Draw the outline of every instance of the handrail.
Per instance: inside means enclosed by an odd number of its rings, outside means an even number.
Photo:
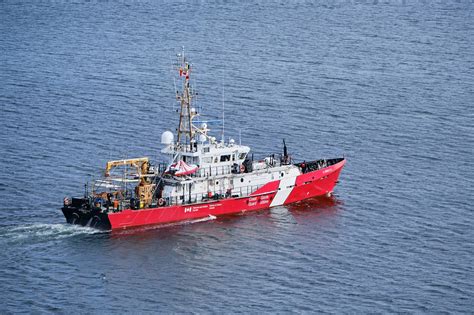
[[[242,187],[234,188],[228,192],[224,192],[221,188],[217,189],[211,190],[212,196],[208,196],[208,192],[195,193],[190,195],[188,194],[183,194],[179,196],[169,197],[164,197],[164,199],[166,206],[175,205],[182,205],[191,204],[208,201],[224,199],[229,198],[238,198],[251,196],[252,193],[256,191],[264,185],[250,185]]]
[[[191,177],[208,177],[212,176],[225,175],[232,174],[233,165],[224,165],[222,166],[211,166],[199,168],[197,172],[193,174],[191,174]]]

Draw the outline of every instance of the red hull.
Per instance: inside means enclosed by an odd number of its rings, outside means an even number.
[[[293,184],[282,189],[280,180],[270,182],[246,197],[222,199],[203,203],[173,206],[136,210],[127,209],[121,212],[108,214],[108,216],[112,229],[117,229],[149,225],[161,224],[209,217],[265,209],[277,205],[294,203],[305,199],[323,195],[333,191],[338,179],[340,173],[346,161],[342,160],[341,162],[323,169],[299,175]],[[279,199],[283,198],[280,203],[275,204],[274,199]],[[285,194],[278,191],[287,189]]]

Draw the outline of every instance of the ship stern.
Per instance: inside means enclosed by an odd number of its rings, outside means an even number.
[[[111,225],[107,213],[102,211],[102,209],[89,206],[87,199],[83,198],[72,198],[72,202],[69,204],[65,204],[61,209],[66,219],[67,223],[71,224],[84,226],[91,227],[103,230],[111,230]]]

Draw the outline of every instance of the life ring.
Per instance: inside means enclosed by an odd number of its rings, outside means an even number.
[[[163,198],[159,198],[158,203],[159,206],[164,206],[166,203],[164,199]]]
[[[240,167],[240,172],[243,173],[245,172],[245,165],[241,164]]]

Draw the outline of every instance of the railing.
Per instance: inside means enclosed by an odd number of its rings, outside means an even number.
[[[319,170],[333,165],[338,163],[345,159],[343,158],[337,158],[333,159],[324,159],[306,162],[306,161],[295,164],[296,166],[300,167],[303,173],[306,173]]]
[[[197,172],[189,176],[194,177],[204,177],[222,175],[234,174],[238,174],[241,173],[240,169],[240,165],[236,164],[234,165],[217,166],[213,167],[212,166],[204,167],[200,168]],[[273,164],[266,164],[265,167],[257,169],[255,170],[260,170],[270,168],[282,166],[280,162],[275,160]],[[255,167],[255,165],[251,167]]]
[[[193,204],[203,202],[216,201],[229,198],[233,198],[248,197],[264,185],[248,185],[223,192],[221,189],[216,189],[211,192],[211,196],[207,193],[184,194],[180,196],[166,197],[162,199],[166,202],[161,206],[184,205]],[[117,209],[113,204],[101,204],[101,209],[113,212],[121,211],[125,209],[139,209],[140,207],[137,200],[133,201],[136,203],[132,206],[131,202],[133,198],[129,199],[128,198],[120,201]],[[151,208],[160,207],[156,202],[148,206]]]
[[[232,173],[232,169],[235,167],[231,165],[226,165],[224,166],[218,166],[214,167],[210,166],[201,168],[195,173],[190,176],[192,177],[204,177],[222,175],[227,175]]]
[[[158,165],[154,166],[156,173],[161,174],[167,169],[168,165],[167,163],[159,163]]]
[[[220,189],[216,189],[213,191],[209,191],[213,194],[209,197],[208,193],[184,194],[179,196],[167,197],[163,198],[166,206],[175,205],[183,205],[209,201],[218,200],[229,198],[233,198],[246,197],[250,195],[264,185],[251,185],[237,188],[228,191],[224,191]]]
[[[201,167],[194,173],[187,176],[189,176],[194,178],[197,177],[204,177],[222,175],[227,175],[233,173],[234,168],[236,170],[234,173],[239,173],[240,171],[238,167],[238,165],[236,169],[234,165],[225,165],[223,166],[213,166]],[[156,174],[160,174],[164,173],[168,166],[167,164],[161,163],[159,165],[155,166]]]

